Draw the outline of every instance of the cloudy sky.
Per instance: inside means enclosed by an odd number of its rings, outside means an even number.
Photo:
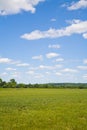
[[[0,76],[3,80],[8,81],[12,78],[15,78],[17,82],[32,83],[37,83],[60,82],[87,82],[87,0],[0,0]]]

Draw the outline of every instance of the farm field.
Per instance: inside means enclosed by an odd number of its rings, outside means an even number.
[[[2,88],[4,89],[0,89],[0,130],[87,130],[87,90],[85,89],[47,89],[41,88],[43,89],[34,88],[36,89],[32,88],[28,89],[29,88],[11,89],[6,89]]]

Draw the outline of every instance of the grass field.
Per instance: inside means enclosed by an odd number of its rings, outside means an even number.
[[[87,90],[83,89],[0,89],[0,130],[87,130]]]

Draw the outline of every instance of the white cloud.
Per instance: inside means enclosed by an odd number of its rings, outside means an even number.
[[[51,73],[47,71],[48,72],[44,72],[48,75],[52,74]]]
[[[0,63],[10,63],[12,60],[8,58],[0,58]]]
[[[86,59],[82,62],[85,64],[87,64],[87,59]]]
[[[41,55],[37,56],[33,56],[32,59],[37,60],[43,60],[43,56]]]
[[[87,79],[87,74],[83,75],[83,78],[86,79]]]
[[[25,73],[32,75],[36,73],[33,71],[29,71]]]
[[[34,71],[39,69],[37,68],[39,67],[31,67],[28,69],[33,71],[34,69]]]
[[[85,59],[84,62],[84,64],[87,64],[87,59]]]
[[[21,36],[21,38],[23,38],[29,40],[35,40],[45,38],[57,38],[65,36],[71,36],[73,34],[82,34],[83,37],[86,38],[87,30],[87,21],[82,21],[78,20],[77,22],[77,20],[73,20],[73,23],[70,25],[64,28],[60,29],[54,29],[52,28],[46,31],[44,31],[36,30],[30,33],[27,33]]]
[[[60,68],[64,65],[58,64],[53,67],[57,68],[55,69]]]
[[[32,67],[31,66],[30,71],[41,70],[54,70],[62,68],[62,65],[60,64],[58,64],[56,65],[51,66],[47,65],[40,65],[36,67]]]
[[[41,65],[38,67],[36,68],[40,69],[43,69],[54,70],[62,67],[63,66],[59,64],[57,65],[51,66]]]
[[[31,70],[25,73],[29,75],[31,76],[31,75],[35,78],[40,78],[44,77],[44,75],[40,73],[36,73],[35,71]]]
[[[51,43],[48,47],[48,48],[59,49],[60,47],[60,45],[56,44],[51,45]]]
[[[87,39],[87,33],[84,33],[83,35],[84,39]]]
[[[63,72],[74,73],[78,72],[76,69],[66,68],[61,71]]]
[[[68,10],[75,10],[83,8],[87,8],[87,0],[79,0],[78,2],[74,2],[71,4],[72,5],[68,7]]]
[[[45,0],[0,0],[0,15],[8,15],[20,13],[22,11],[27,11],[28,13],[28,11],[32,13],[35,13],[35,9],[36,11],[35,6],[39,4],[39,2],[43,2]]]
[[[42,74],[38,73],[33,77],[38,78],[43,78],[45,76]]]
[[[54,22],[57,20],[54,18],[52,18],[51,21]]]
[[[37,68],[40,69],[50,69],[50,70],[54,68],[51,66],[41,65]]]
[[[16,65],[20,63],[20,61],[16,61],[12,60],[11,64],[12,64]]]
[[[87,70],[87,66],[77,66],[77,68],[83,70]]]
[[[54,61],[59,62],[61,62],[65,60],[63,58],[59,58]]]
[[[63,74],[59,72],[54,73],[58,76],[61,76]]]
[[[78,24],[78,23],[82,22],[82,21],[78,19],[74,19],[72,20],[66,20],[66,23],[70,24],[74,24],[74,23]]]
[[[47,53],[46,56],[48,58],[53,58],[59,56],[59,54],[57,53],[50,52],[52,53]]]
[[[22,77],[21,76],[21,73],[19,72],[15,72],[11,74],[11,77],[18,78]]]
[[[17,69],[13,68],[6,68],[7,71],[15,71]]]
[[[6,72],[4,72],[0,74],[0,76],[7,76],[9,74]]]
[[[21,67],[25,67],[30,65],[27,63],[20,63],[15,66]]]
[[[4,64],[8,64],[15,65],[19,67],[25,67],[30,65],[27,63],[21,63],[21,61],[16,61],[12,59],[6,58],[4,58],[0,57],[0,64],[3,63]],[[10,71],[13,70],[17,70],[14,68],[7,68],[5,69]]]

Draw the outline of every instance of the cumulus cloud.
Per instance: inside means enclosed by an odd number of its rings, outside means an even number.
[[[37,60],[43,60],[43,56],[41,55],[37,56],[33,56],[32,59]]]
[[[57,53],[50,52],[52,53],[48,53],[47,52],[46,57],[50,59],[50,58],[54,58],[60,55]]]
[[[59,49],[60,47],[60,45],[56,44],[51,45],[51,43],[48,47],[48,48]]]
[[[61,76],[63,74],[59,72],[54,73],[58,76]]]
[[[15,66],[21,67],[25,67],[30,65],[27,63],[20,63]]]
[[[7,58],[0,58],[0,63],[11,63],[13,61],[11,59]]]
[[[44,72],[48,75],[52,74],[51,73],[47,71],[48,72]]]
[[[54,18],[52,18],[51,21],[54,22],[57,20]]]
[[[62,68],[62,65],[61,64],[53,65],[54,66],[46,65],[42,65],[44,64],[40,65],[36,67],[32,67],[31,66],[30,71],[41,70],[54,70]]]
[[[63,66],[59,64],[57,65],[51,66],[41,65],[37,68],[39,69],[42,69],[53,70],[57,69],[62,67]]]
[[[33,77],[38,78],[43,78],[45,76],[42,74],[38,73]]]
[[[29,71],[25,73],[32,75],[36,73],[33,71]]]
[[[72,20],[66,20],[67,25],[68,24],[72,24],[76,23],[77,24],[83,21],[79,20],[80,19],[74,19]]]
[[[7,71],[15,71],[17,69],[13,68],[6,68]]]
[[[83,35],[84,39],[87,39],[87,33],[84,33]]]
[[[87,79],[87,74],[84,74],[83,77],[85,79]]]
[[[80,0],[77,2],[73,2],[68,8],[68,10],[75,10],[83,8],[87,8],[87,0]]]
[[[65,60],[63,58],[59,58],[54,61],[59,62],[61,62]]]
[[[20,78],[21,77],[21,73],[19,72],[15,72],[11,73],[11,76],[14,78]]]
[[[4,72],[0,74],[0,76],[7,76],[9,74],[6,72]]]
[[[87,59],[86,59],[83,61],[85,65],[86,63],[87,65]]]
[[[66,68],[61,71],[63,72],[74,73],[78,72],[76,69]]]
[[[27,33],[22,35],[21,38],[28,40],[35,40],[45,38],[57,38],[65,36],[70,36],[74,34],[80,34],[85,38],[87,38],[87,21],[73,20],[72,19],[72,24],[66,27],[61,29],[57,29],[51,28],[49,30],[45,31],[36,30],[31,32],[32,33]]]
[[[28,11],[32,13],[35,13],[35,9],[36,11],[35,6],[39,4],[39,2],[43,2],[45,0],[0,0],[0,15],[8,15],[20,13],[22,11],[27,11],[28,13]]]
[[[83,70],[87,70],[87,66],[77,66],[78,69]]]
[[[20,62],[22,61],[16,61],[13,59],[6,58],[0,57],[0,64],[6,64],[15,65],[19,67],[26,67],[30,65],[31,64]],[[15,68],[9,68],[11,67],[5,69],[9,71],[16,70]]]
[[[40,69],[47,69],[52,70],[54,68],[51,66],[41,65],[37,68]]]

